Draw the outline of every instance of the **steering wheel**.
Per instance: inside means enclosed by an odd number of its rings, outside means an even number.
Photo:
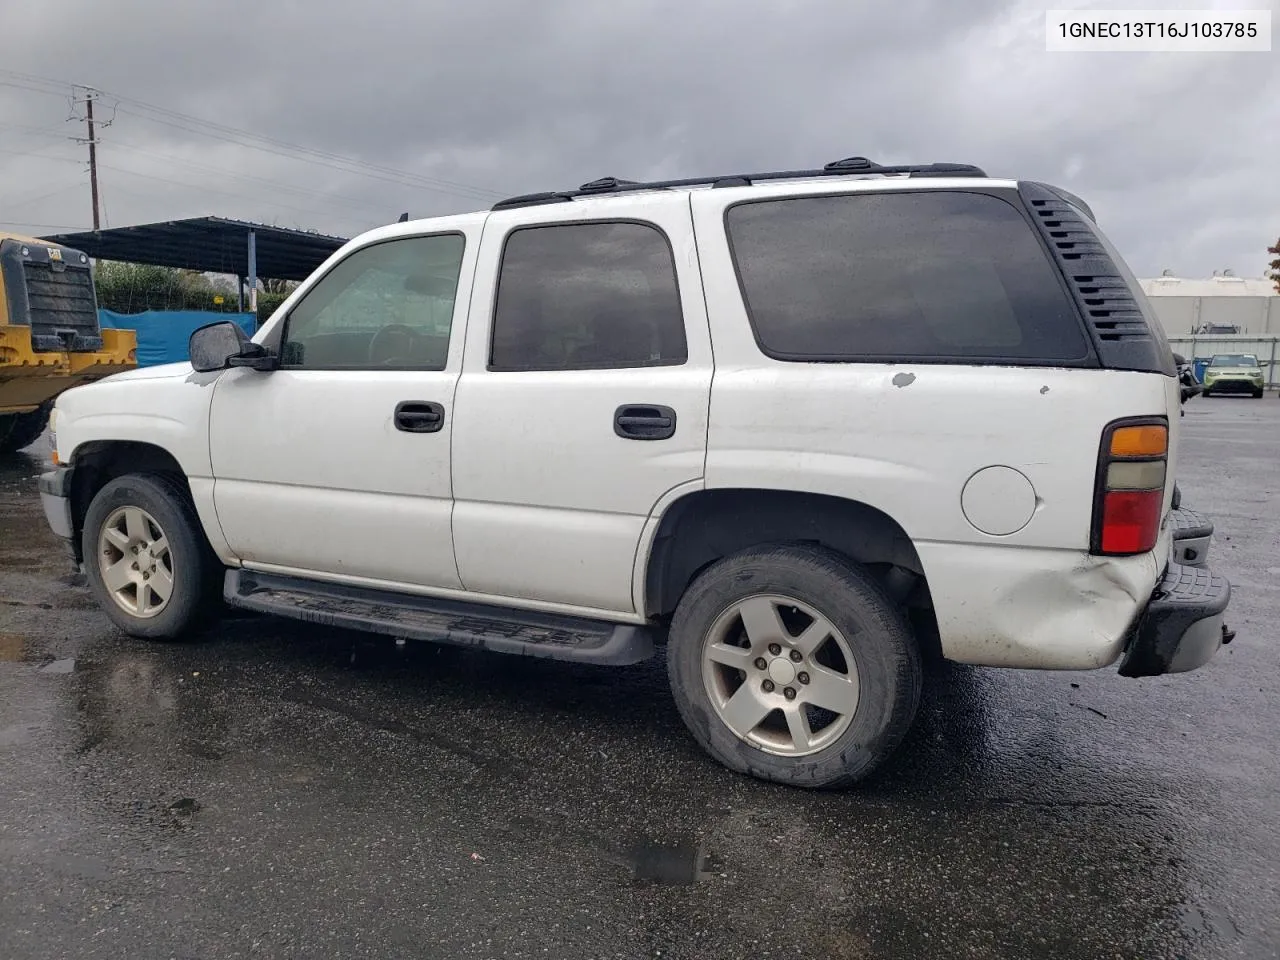
[[[374,365],[388,365],[406,358],[418,334],[413,328],[404,324],[389,324],[378,331],[371,339],[368,350],[368,361]]]

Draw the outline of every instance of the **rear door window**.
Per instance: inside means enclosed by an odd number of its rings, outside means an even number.
[[[727,210],[726,223],[734,260],[756,338],[763,351],[776,359],[803,361],[935,361],[1046,364],[1080,362],[1089,356],[1088,343],[1075,309],[1033,229],[1013,205],[986,193],[935,191],[851,194],[743,202]]]
[[[547,371],[581,369],[611,369],[684,364],[687,359],[687,348],[673,253],[666,236],[652,224],[632,222],[595,222],[528,227],[514,230],[505,243],[498,286],[489,369],[496,371]]]

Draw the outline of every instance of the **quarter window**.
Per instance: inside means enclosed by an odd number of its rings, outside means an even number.
[[[1078,361],[1088,357],[1087,342],[1076,312],[1032,228],[1013,205],[989,195],[951,190],[793,198],[742,203],[728,209],[726,222],[738,274],[757,341],[765,353],[778,359],[821,361],[925,360],[1039,364]]]

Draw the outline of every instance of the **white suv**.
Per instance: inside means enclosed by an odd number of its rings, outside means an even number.
[[[917,711],[923,658],[1016,668],[1087,669],[1117,664],[1130,677],[1195,669],[1232,637],[1222,622],[1230,587],[1203,565],[1212,527],[1176,504],[1180,394],[1172,353],[1137,284],[1080,199],[1043,184],[991,178],[967,164],[885,167],[854,157],[819,169],[638,184],[606,178],[573,191],[517,197],[484,212],[385,226],[349,242],[300,287],[250,341],[233,323],[216,323],[193,334],[190,363],[143,369],[64,393],[54,416],[57,468],[40,483],[49,523],[70,545],[104,611],[127,634],[168,640],[191,632],[223,602],[309,621],[553,659],[616,665],[640,662],[665,644],[673,695],[692,735],[724,765],[771,780],[813,787],[854,783],[897,747]]]

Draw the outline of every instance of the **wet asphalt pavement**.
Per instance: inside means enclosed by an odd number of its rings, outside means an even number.
[[[93,606],[48,534],[35,491],[39,450],[0,467],[0,958],[424,957],[453,958],[1280,957],[1280,706],[1274,694],[1280,657],[1280,400],[1195,399],[1188,404],[1180,479],[1186,505],[1213,515],[1218,530],[1210,559],[1235,585],[1230,617],[1240,636],[1202,671],[1179,677],[1129,681],[1111,672],[1051,674],[953,668],[931,678],[918,724],[894,766],[859,791],[822,795],[767,785],[727,772],[705,757],[680,726],[659,661],[627,669],[577,667],[389,641],[262,618],[236,618],[196,642],[159,646],[119,636]]]

